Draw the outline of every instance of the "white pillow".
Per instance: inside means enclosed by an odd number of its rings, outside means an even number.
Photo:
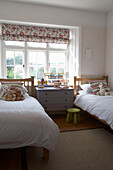
[[[85,91],[82,90],[78,91],[79,96],[80,95],[83,95],[85,93],[83,92]]]
[[[80,86],[81,88],[84,92],[85,93],[92,93],[91,87],[90,84],[81,84]]]

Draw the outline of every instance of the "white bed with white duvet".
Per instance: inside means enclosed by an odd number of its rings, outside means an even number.
[[[55,149],[56,144],[59,134],[59,129],[56,123],[50,118],[36,98],[30,96],[34,96],[34,77],[30,77],[32,78],[18,79],[0,79],[0,83],[3,85],[0,87],[4,88],[4,86],[7,86],[14,89],[19,86],[21,89],[24,95],[25,99],[21,101],[7,101],[2,98],[1,97],[0,104],[0,149],[8,149],[22,147],[27,146],[31,146],[42,147],[43,149],[43,155],[44,159],[49,159],[49,151],[51,151]]]
[[[102,82],[103,84],[104,89],[108,92],[110,90],[108,86],[107,85],[108,80],[108,76],[103,76],[103,78],[80,78],[74,77],[74,85],[75,93],[80,95],[76,95],[76,100],[75,98],[74,105],[75,105],[80,108],[86,111],[92,115],[93,115],[103,122],[104,123],[108,125],[113,129],[113,92],[110,92],[109,95],[102,96],[94,94],[99,90],[99,82]]]
[[[77,106],[93,115],[94,115],[100,119],[101,120],[105,121],[111,128],[112,130],[113,128],[113,93],[109,96],[99,96],[92,94],[87,94],[77,95],[75,100],[74,103]]]
[[[24,96],[25,96],[25,100],[21,101],[17,101],[11,102],[13,101],[8,101],[0,100],[0,149],[9,148],[14,148],[26,146],[32,146],[43,147],[49,150],[54,150],[59,133],[59,131],[58,127],[53,121],[47,114],[44,110],[43,108],[37,100],[26,93]]]

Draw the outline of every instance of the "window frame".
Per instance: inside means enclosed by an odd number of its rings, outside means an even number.
[[[31,51],[41,51],[45,52],[45,57],[46,55],[45,62],[45,73],[49,73],[49,52],[64,52],[65,54],[65,58],[66,56],[65,61],[66,61],[65,63],[64,74],[67,70],[68,71],[69,66],[68,65],[69,61],[68,63],[69,59],[69,45],[67,45],[67,49],[50,48],[49,45],[49,44],[48,42],[46,48],[36,47],[31,47],[26,43],[28,42],[25,42],[25,46],[8,45],[5,45],[5,41],[2,40],[3,51],[2,52],[4,57],[2,57],[3,64],[2,67],[3,65],[2,70],[3,70],[2,73],[2,77],[5,77],[6,78],[6,53],[7,49],[8,51],[12,50],[17,51],[22,51],[24,54],[24,62],[23,60],[24,64],[23,62],[24,67],[23,70],[24,68],[23,78],[28,77],[29,77],[29,61],[28,52]],[[4,67],[5,69],[3,69]]]
[[[6,57],[6,51],[19,51],[23,52],[24,55],[23,60],[23,79],[25,76],[25,51],[24,47],[16,46],[9,45],[11,46],[7,45],[5,45],[5,42],[3,42],[3,56],[5,57],[2,57],[3,65],[3,69],[2,67],[3,73],[3,77],[5,77],[6,79],[7,74],[7,70]]]

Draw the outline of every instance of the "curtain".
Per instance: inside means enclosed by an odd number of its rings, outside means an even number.
[[[34,26],[17,25],[9,24],[2,24],[2,34],[3,40],[8,41],[19,41],[32,42],[36,42],[51,43],[55,43],[68,44],[69,42],[69,29],[55,28],[42,27]]]

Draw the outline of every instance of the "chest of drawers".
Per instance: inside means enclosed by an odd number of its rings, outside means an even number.
[[[73,92],[74,94],[73,88],[63,89],[59,89],[52,87],[44,87],[43,89],[36,87],[35,90],[36,97],[41,104],[44,108],[47,111],[45,112],[60,111],[66,111],[68,108],[73,107]]]

